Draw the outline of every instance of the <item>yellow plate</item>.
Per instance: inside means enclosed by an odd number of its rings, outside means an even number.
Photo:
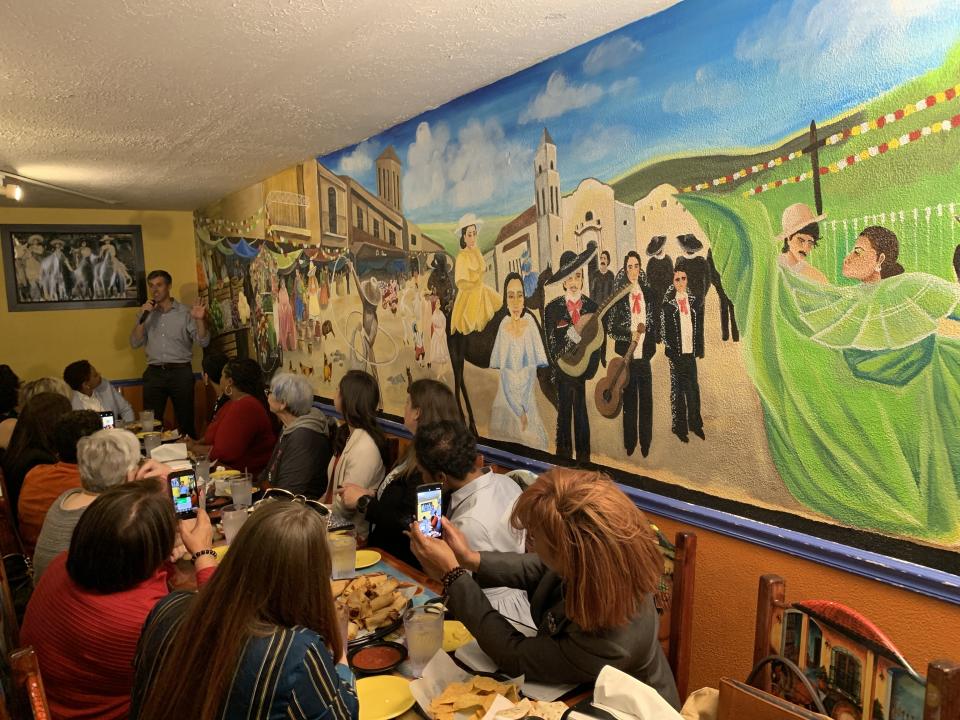
[[[410,681],[402,677],[388,675],[365,677],[356,682],[356,688],[360,706],[359,720],[389,720],[400,715],[412,707],[415,701],[409,689]]]
[[[218,562],[222,559],[229,549],[229,545],[225,544],[221,545],[211,548],[217,553],[217,558]]]
[[[221,471],[215,471],[211,472],[211,478],[218,479],[224,479],[243,474],[239,471],[231,469],[225,469]]]
[[[466,627],[460,621],[444,620],[443,641],[443,652],[452,653],[460,647],[470,642],[474,639],[472,635]]]
[[[360,549],[356,553],[356,559],[355,568],[359,570],[373,566],[381,560],[381,554],[373,550]]]

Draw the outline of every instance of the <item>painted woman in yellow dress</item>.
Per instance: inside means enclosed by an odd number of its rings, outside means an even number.
[[[485,269],[483,255],[477,246],[478,230],[481,223],[473,213],[468,213],[460,219],[459,227],[461,251],[457,257],[455,265],[455,281],[457,292],[453,307],[451,319],[451,332],[458,332],[464,335],[483,330],[501,305],[502,300],[495,290],[483,284]]]

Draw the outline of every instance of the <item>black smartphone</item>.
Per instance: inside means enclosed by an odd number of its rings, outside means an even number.
[[[115,425],[115,419],[113,411],[102,411],[98,413],[101,419],[102,428],[113,428]]]
[[[442,514],[441,483],[427,483],[417,486],[417,511],[416,516],[418,528],[422,534],[428,537],[438,538],[442,537],[442,531],[441,518]]]
[[[179,519],[196,518],[199,502],[199,493],[196,478],[196,472],[192,469],[171,472],[168,476],[175,513]]]

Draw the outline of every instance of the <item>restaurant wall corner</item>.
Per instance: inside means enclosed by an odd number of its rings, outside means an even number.
[[[703,529],[690,527],[672,520],[649,514],[651,520],[670,538],[679,530],[692,530],[698,535],[691,662],[689,688],[716,687],[723,676],[745,680],[752,666],[757,589],[760,575],[776,573],[786,580],[786,600],[825,599],[838,601],[859,611],[882,629],[921,675],[925,675],[927,663],[938,658],[960,656],[960,642],[954,629],[960,626],[960,606],[901,589]]]
[[[0,362],[10,365],[22,380],[31,379],[46,375],[61,376],[64,366],[75,359],[88,359],[110,381],[141,377],[146,362],[143,351],[129,348],[128,338],[137,314],[136,308],[15,312],[8,311],[5,281],[0,272],[0,335],[3,345]],[[192,303],[197,293],[196,255],[192,211],[99,210],[34,208],[0,208],[0,224],[141,225],[146,272],[161,267],[173,275],[173,297],[183,302]],[[194,367],[199,368],[200,349],[196,349]]]

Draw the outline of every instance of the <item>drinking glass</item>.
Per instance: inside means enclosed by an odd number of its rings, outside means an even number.
[[[244,474],[230,479],[231,496],[234,504],[245,505],[249,506],[252,502],[252,476],[249,474]]]
[[[442,646],[444,613],[442,608],[430,604],[411,608],[406,611],[403,618],[404,629],[408,654],[408,661],[411,672],[417,677],[421,676],[425,667]]]
[[[153,410],[143,410],[140,414],[141,430],[147,432],[153,430],[155,418]]]
[[[198,481],[198,485],[206,488],[210,481],[210,475],[211,469],[209,456],[205,454],[196,455],[195,469]]]
[[[225,506],[222,510],[222,522],[224,534],[227,544],[231,543],[247,519],[248,515],[248,506],[240,504],[233,504]]]
[[[150,458],[152,451],[161,446],[161,433],[151,432],[144,435],[144,449],[146,457]]]
[[[340,579],[349,578],[355,576],[356,554],[356,538],[351,532],[340,532],[328,534],[328,543],[331,555],[332,567],[331,579]]]

